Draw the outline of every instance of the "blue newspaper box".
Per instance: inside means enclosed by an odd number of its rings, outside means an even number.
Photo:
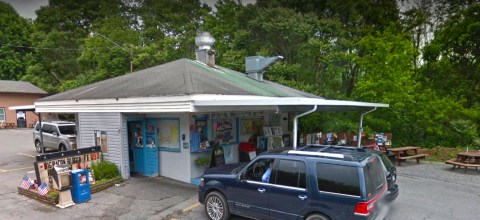
[[[87,201],[91,199],[91,196],[88,169],[80,169],[79,170],[75,170],[71,172],[72,180],[72,186],[71,190],[72,194],[72,198],[75,203],[82,203]]]

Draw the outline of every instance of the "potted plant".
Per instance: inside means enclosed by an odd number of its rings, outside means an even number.
[[[195,160],[195,164],[201,166],[206,167],[204,168],[208,168],[210,167],[211,159],[211,158],[206,156],[202,156],[200,157]]]

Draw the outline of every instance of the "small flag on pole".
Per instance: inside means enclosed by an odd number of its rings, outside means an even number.
[[[41,196],[45,196],[49,191],[50,189],[48,185],[49,184],[44,183],[46,182],[41,182],[43,183],[38,187],[38,192]]]
[[[29,177],[26,175],[25,175],[22,180],[21,184],[20,185],[21,188],[25,189],[29,189],[31,185],[31,181]]]

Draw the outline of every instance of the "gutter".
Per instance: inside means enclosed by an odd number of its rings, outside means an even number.
[[[363,118],[365,115],[370,113],[376,110],[377,108],[378,107],[374,107],[372,110],[365,112],[361,114],[360,115],[358,130],[357,137],[357,148],[360,148],[361,146],[361,140],[363,129],[362,122],[363,124]]]
[[[297,146],[297,142],[298,124],[298,118],[299,118],[306,115],[310,114],[316,111],[317,109],[317,105],[314,105],[313,109],[310,110],[294,117],[293,128],[293,149],[296,150]]]

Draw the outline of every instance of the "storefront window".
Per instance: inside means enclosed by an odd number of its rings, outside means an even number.
[[[5,121],[5,109],[4,108],[0,108],[0,121]]]

